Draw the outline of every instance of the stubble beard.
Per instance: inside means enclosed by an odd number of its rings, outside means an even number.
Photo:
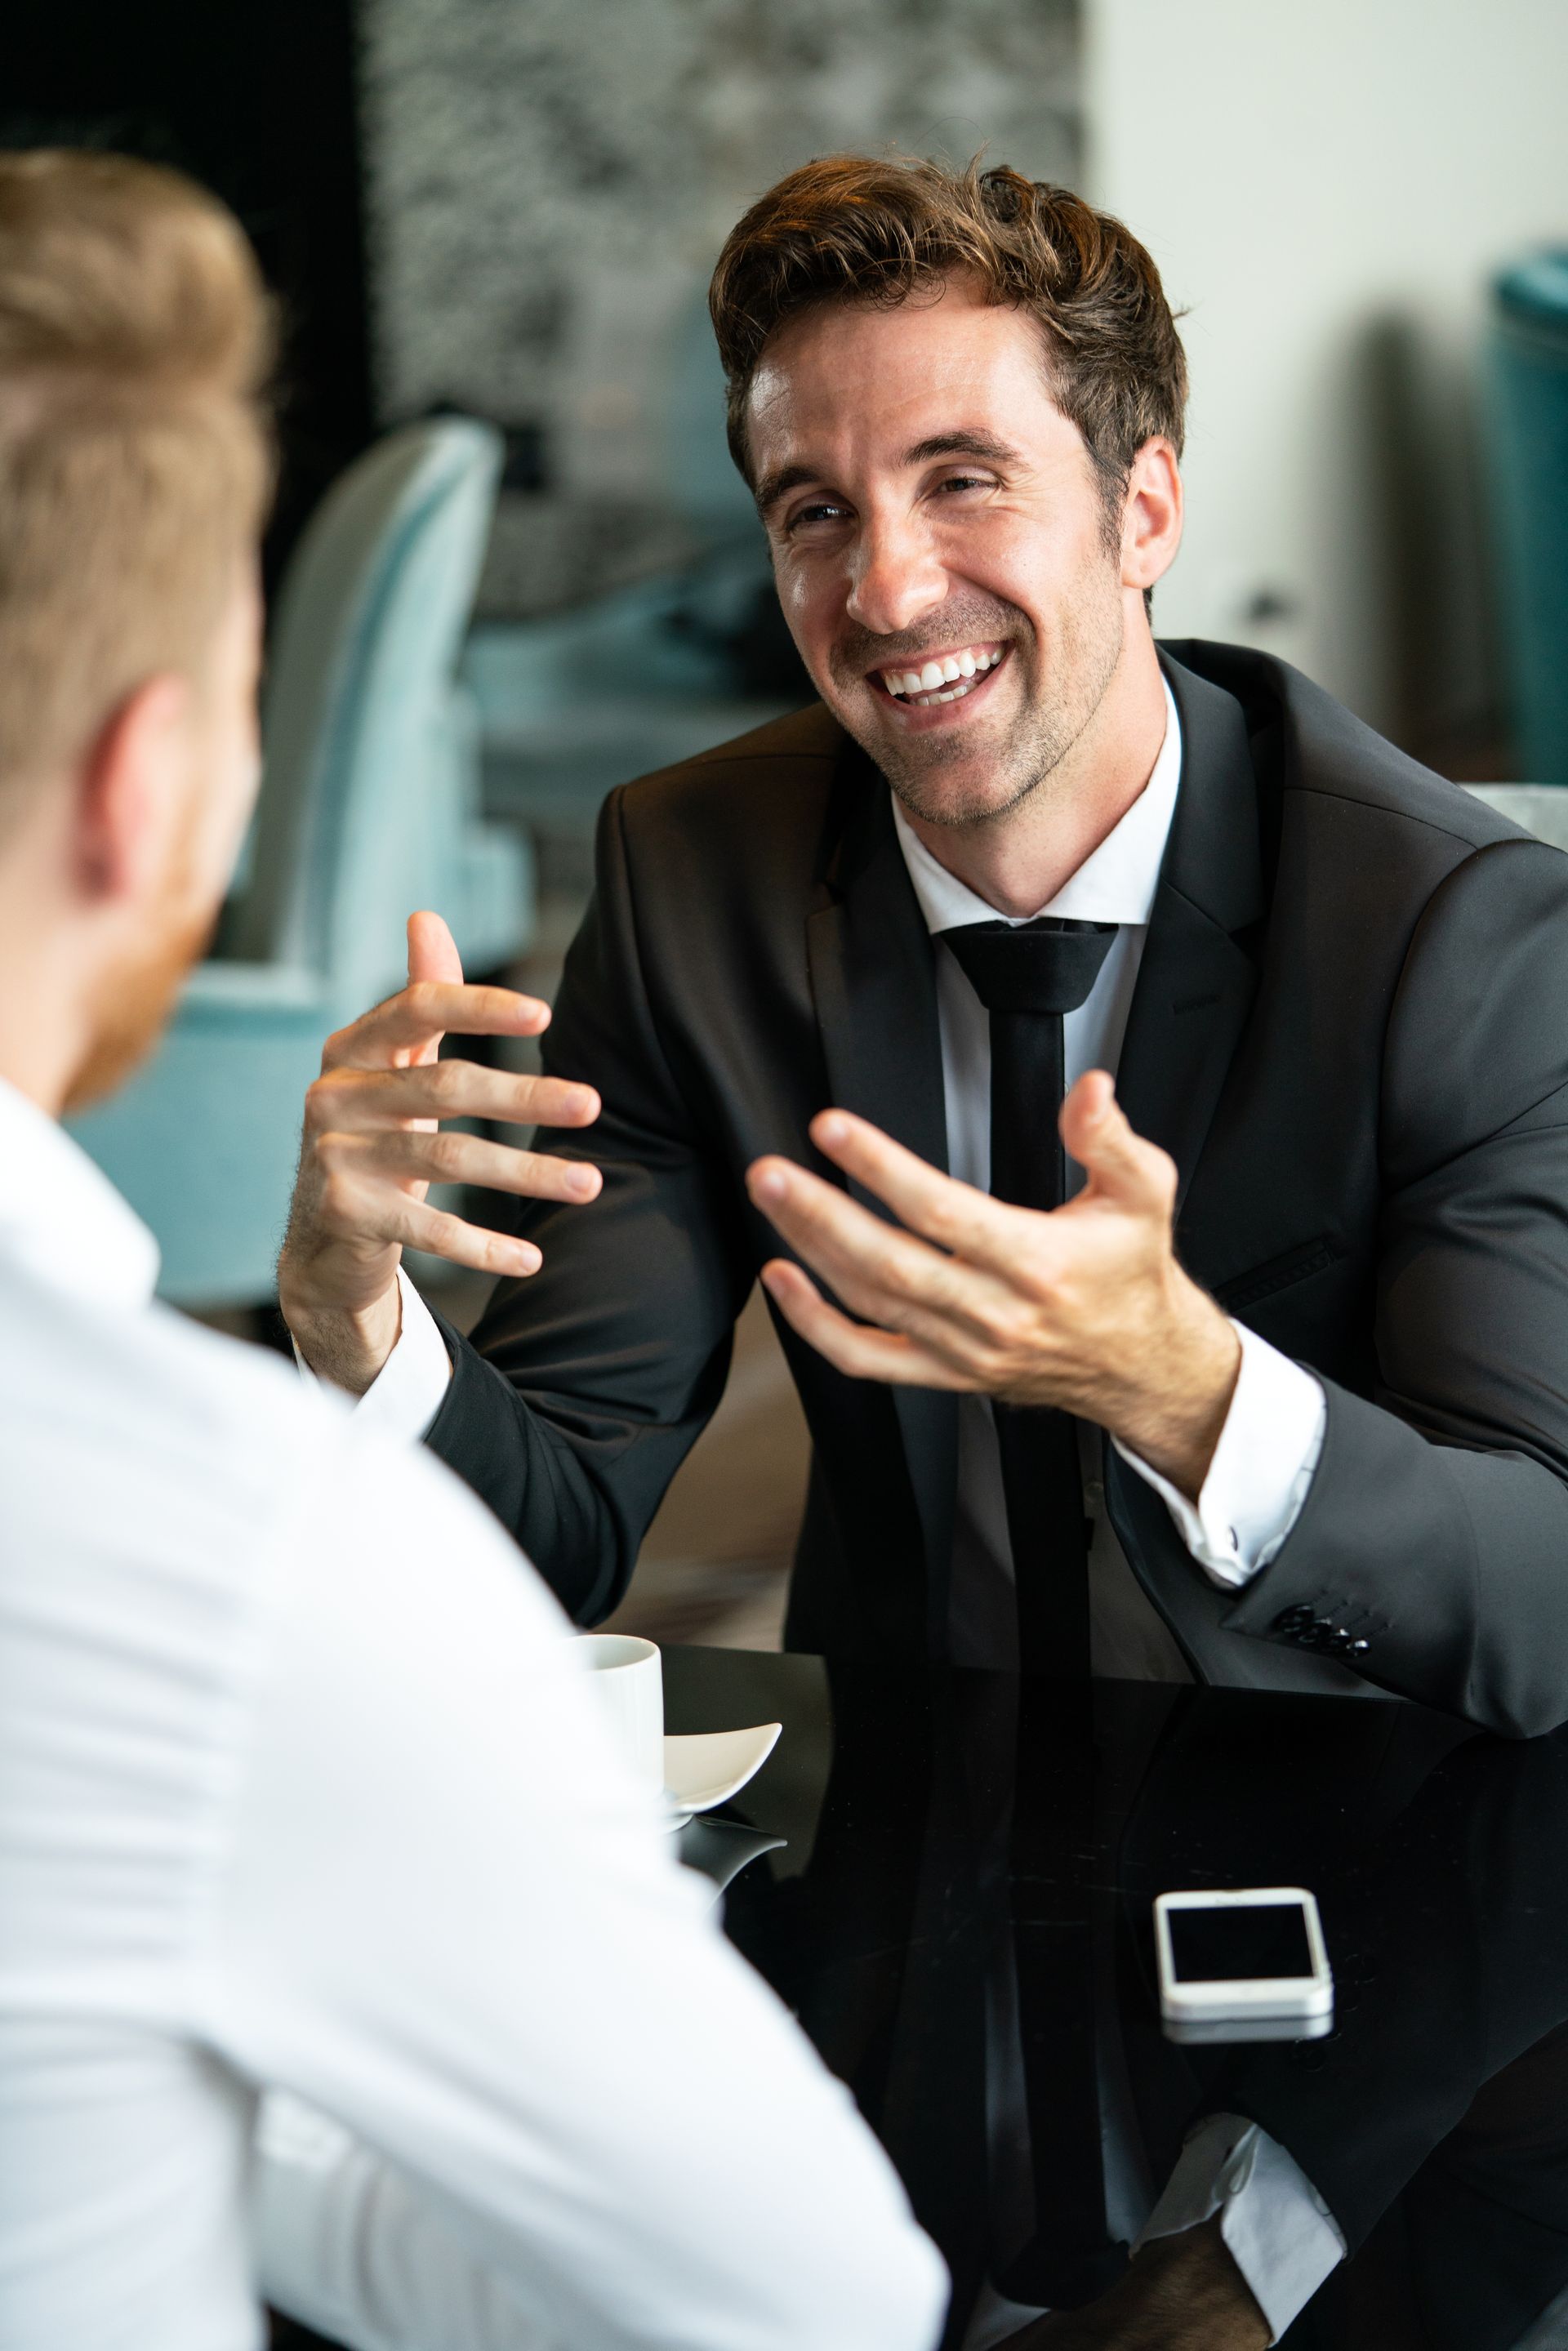
[[[1111,591],[1082,600],[1064,615],[1052,666],[1054,692],[1041,685],[1020,720],[988,752],[968,727],[910,739],[906,743],[865,745],[907,814],[928,824],[960,831],[1003,820],[1049,782],[1088,728],[1104,700],[1121,658],[1125,630],[1119,589]],[[978,763],[983,771],[967,784],[943,784],[945,771]],[[1023,648],[1014,639],[1008,664],[1024,661]]]
[[[216,915],[211,910],[193,911],[191,903],[191,859],[183,852],[177,859],[157,916],[150,920],[148,944],[104,979],[94,1012],[93,1029],[88,1049],[70,1082],[64,1106],[67,1115],[87,1108],[115,1091],[147,1059],[161,1038],[189,973],[204,953],[215,926]]]

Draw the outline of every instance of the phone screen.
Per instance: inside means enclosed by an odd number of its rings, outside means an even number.
[[[1185,1982],[1302,1977],[1312,1974],[1312,1958],[1300,1902],[1171,1910],[1167,1914],[1176,1980]]]

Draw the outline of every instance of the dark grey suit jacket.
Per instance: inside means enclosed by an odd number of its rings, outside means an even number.
[[[1131,1120],[1177,1161],[1181,1259],[1225,1308],[1319,1374],[1329,1396],[1326,1442],[1304,1510],[1278,1558],[1238,1596],[1218,1590],[1190,1560],[1160,1500],[1110,1452],[1107,1504],[1134,1569],[1201,1680],[1295,1689],[1349,1687],[1346,1639],[1366,1681],[1513,1735],[1568,1718],[1568,861],[1404,757],[1287,665],[1249,651],[1190,642],[1164,651],[1185,740],[1181,790],[1122,1055],[1118,1087]],[[895,841],[886,783],[819,707],[612,794],[601,821],[596,895],[570,955],[546,1052],[549,1068],[599,1087],[602,1122],[576,1145],[605,1168],[603,1196],[589,1209],[523,1203],[517,1220],[545,1252],[540,1275],[500,1287],[471,1344],[449,1333],[455,1374],[429,1439],[513,1530],[580,1622],[600,1618],[624,1591],[646,1523],[722,1391],[734,1318],[777,1239],[746,1198],[744,1169],[764,1151],[817,1165],[806,1123],[827,1102],[852,1107],[940,1166],[946,1144],[933,952]],[[956,1408],[949,1395],[851,1382],[782,1331],[812,1434],[815,1458],[789,1616],[790,1645],[841,1655],[944,1653],[956,1472]]]

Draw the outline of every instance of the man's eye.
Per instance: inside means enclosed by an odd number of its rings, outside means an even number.
[[[820,527],[842,521],[848,516],[849,508],[837,501],[824,500],[814,501],[799,510],[790,517],[787,528],[792,534],[804,528]]]
[[[958,493],[974,490],[986,490],[995,486],[991,478],[967,475],[956,475],[943,478],[938,486],[940,493]]]

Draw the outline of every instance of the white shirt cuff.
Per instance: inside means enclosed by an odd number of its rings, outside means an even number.
[[[413,1282],[400,1266],[398,1276],[401,1303],[401,1333],[377,1378],[356,1402],[356,1416],[392,1439],[412,1444],[422,1440],[442,1405],[451,1375],[451,1359],[436,1322]],[[323,1385],[300,1352],[295,1343],[295,1361],[302,1377],[312,1385]]]
[[[1270,2328],[1271,2341],[1278,2341],[1346,2252],[1345,2240],[1322,2199],[1291,2156],[1260,2127],[1232,2115],[1208,2116],[1188,2138],[1172,2177],[1133,2251],[1152,2238],[1177,2234],[1220,2212],[1222,2239]]]
[[[1322,1387],[1311,1374],[1239,1322],[1231,1322],[1241,1346],[1241,1364],[1228,1415],[1196,1506],[1148,1465],[1115,1440],[1117,1453],[1165,1501],[1190,1553],[1217,1584],[1238,1589],[1275,1558],[1300,1517],[1322,1452],[1328,1412]]]

